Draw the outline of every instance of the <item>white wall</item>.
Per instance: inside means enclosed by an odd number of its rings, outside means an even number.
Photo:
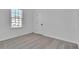
[[[34,25],[34,31],[33,29],[34,32],[42,34],[48,36],[63,40],[72,42],[77,43],[78,43],[78,39],[79,41],[78,36],[78,13],[77,15],[78,11],[79,10],[65,10],[67,9],[63,10],[64,9],[60,10],[54,10],[56,9],[51,10],[53,9],[43,10],[39,9],[41,10],[35,10],[34,13],[35,11],[34,18],[34,23],[33,21]],[[43,24],[43,26],[40,25]]]
[[[79,36],[79,29],[78,31],[79,27],[79,16],[78,18],[79,14],[79,10],[29,10],[31,9],[27,10],[24,10],[24,17],[23,24],[23,28],[17,29],[11,29],[10,26],[10,20],[9,16],[10,18],[9,11],[11,10],[5,9],[0,9],[0,41],[3,40],[11,38],[25,34],[27,34],[33,32],[39,33],[44,35],[56,38],[63,40],[72,42],[77,43],[79,44],[79,38],[78,40]],[[43,24],[43,26],[40,25]]]
[[[17,29],[11,29],[10,26],[11,28],[10,23],[10,10],[8,9],[0,9],[0,41],[3,40],[11,38],[25,34],[33,32],[32,31],[32,20],[33,14],[32,16],[33,12],[32,10],[24,10],[24,17],[23,24],[23,28]]]

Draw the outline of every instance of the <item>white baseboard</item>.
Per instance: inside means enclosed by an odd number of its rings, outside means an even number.
[[[63,38],[50,35],[39,33],[35,32],[31,32],[31,33],[35,33],[40,34],[44,36],[47,36],[48,37],[57,39],[69,42],[73,43],[78,44],[78,48],[79,47],[79,43],[77,42],[71,41],[67,39],[67,40]],[[6,37],[1,40],[0,41],[6,40],[12,38],[24,35],[29,34],[29,31],[28,33],[24,33],[22,34],[9,37]]]
[[[51,38],[55,38],[56,39],[65,41],[73,43],[78,45],[79,46],[78,42],[68,40],[68,39],[63,38],[50,35],[40,33],[34,32],[35,33],[40,34],[44,36],[50,37]]]
[[[0,40],[1,41],[7,40],[13,38],[24,35],[31,33],[33,32],[28,32],[26,33],[25,33],[13,36],[5,37]]]

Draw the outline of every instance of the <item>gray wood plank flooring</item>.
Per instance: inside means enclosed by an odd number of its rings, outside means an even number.
[[[0,49],[77,49],[78,48],[77,44],[64,41],[53,38],[47,37],[39,34],[31,33],[30,34],[24,35],[10,39],[2,41],[0,41]]]

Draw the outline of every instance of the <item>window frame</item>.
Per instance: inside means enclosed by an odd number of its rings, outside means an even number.
[[[23,10],[22,9],[12,9],[10,10],[10,14],[11,16],[10,16],[11,17],[10,19],[11,19],[11,28],[22,28],[23,27]],[[15,10],[15,12],[14,12],[14,17],[12,17],[12,14],[13,13],[12,10]],[[16,13],[16,10],[18,10],[18,13]],[[13,22],[13,18],[14,18],[15,21]],[[18,16],[15,15],[18,14]],[[15,25],[12,24],[15,23]],[[21,16],[20,18],[19,16]],[[18,24],[17,26],[16,24]],[[20,12],[20,11],[22,11]],[[19,20],[17,21],[17,20]],[[20,13],[21,13],[21,14]],[[17,18],[16,18],[17,17]]]

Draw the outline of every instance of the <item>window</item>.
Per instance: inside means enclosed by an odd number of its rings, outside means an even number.
[[[23,16],[22,18],[23,14],[23,11],[20,9],[11,9],[11,27],[14,28],[18,28],[22,27],[22,22]]]

